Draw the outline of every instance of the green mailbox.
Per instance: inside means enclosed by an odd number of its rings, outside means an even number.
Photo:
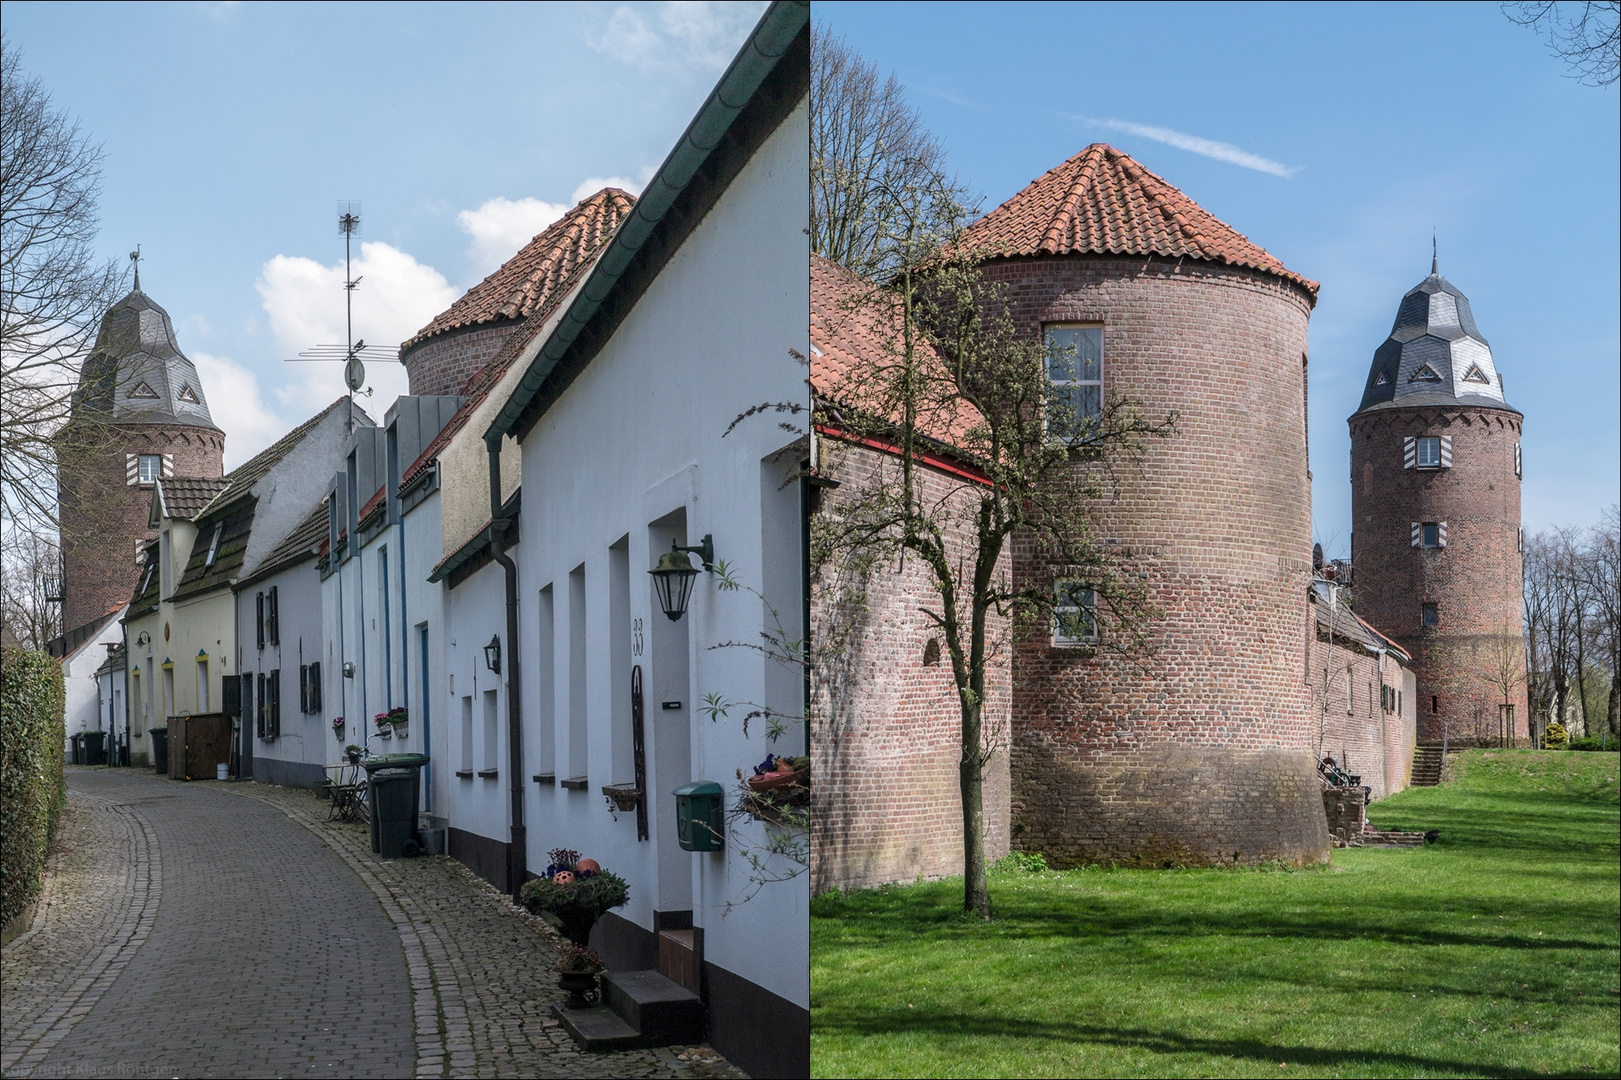
[[[690,851],[718,851],[724,848],[724,791],[718,783],[711,781],[696,781],[678,787],[675,791],[678,841],[682,849]]]

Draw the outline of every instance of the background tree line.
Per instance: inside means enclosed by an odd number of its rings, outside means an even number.
[[[1613,735],[1621,730],[1621,689],[1615,677],[1621,658],[1621,511],[1612,503],[1596,526],[1551,528],[1526,539],[1524,554],[1525,617],[1527,649],[1527,687],[1530,710],[1538,731],[1557,718],[1576,735],[1597,736],[1604,727]]]

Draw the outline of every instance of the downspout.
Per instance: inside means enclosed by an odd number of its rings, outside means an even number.
[[[507,878],[510,893],[515,897],[519,894],[527,874],[526,851],[526,832],[523,807],[521,701],[521,686],[518,641],[518,585],[516,565],[504,549],[507,523],[501,516],[500,434],[486,439],[491,513],[490,540],[494,559],[504,569],[506,605],[506,643],[502,653],[506,667],[509,743],[510,831]]]

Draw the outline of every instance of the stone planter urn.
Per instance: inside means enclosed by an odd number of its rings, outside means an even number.
[[[598,977],[596,973],[588,971],[559,971],[559,986],[569,994],[565,1007],[571,1009],[589,1008],[598,998]]]

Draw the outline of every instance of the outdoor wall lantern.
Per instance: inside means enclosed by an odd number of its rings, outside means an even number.
[[[698,546],[681,546],[672,541],[671,551],[661,555],[655,568],[648,573],[655,578],[655,586],[663,612],[671,621],[678,621],[686,611],[693,582],[699,571],[692,567],[687,553],[699,554],[704,570],[713,572],[714,550],[712,534],[706,534]]]
[[[490,641],[483,649],[487,667],[492,672],[497,674],[501,673],[501,648],[499,634],[493,635]]]

